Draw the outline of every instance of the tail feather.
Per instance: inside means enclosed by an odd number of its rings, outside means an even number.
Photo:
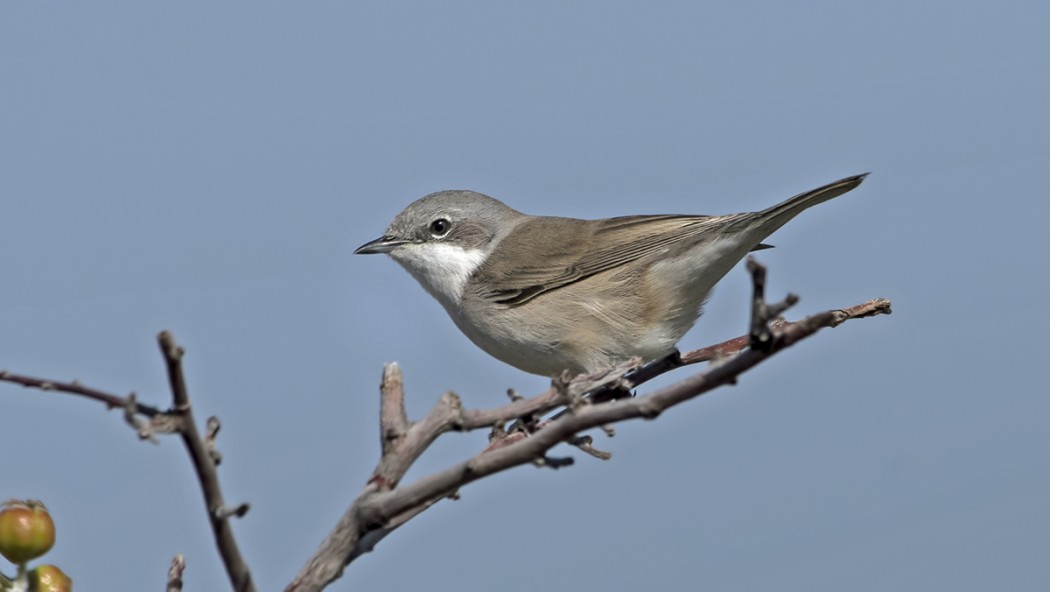
[[[768,227],[770,233],[784,224],[806,209],[837,197],[854,189],[860,185],[869,173],[865,173],[845,178],[799,194],[758,213],[758,217],[762,220],[762,226]]]

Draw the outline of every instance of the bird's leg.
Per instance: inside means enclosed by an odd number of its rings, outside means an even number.
[[[631,389],[666,372],[677,368],[683,365],[682,359],[679,349],[674,349],[671,353],[662,358],[651,361],[636,369],[624,374],[618,385],[609,385],[583,394],[582,399],[591,404],[597,404],[631,397],[635,395]],[[508,431],[512,431],[516,429],[525,429],[531,432],[529,421],[536,422],[530,425],[534,429],[539,421],[537,417],[529,416],[516,421]],[[545,421],[553,421],[568,413],[569,409],[563,409]]]
[[[650,361],[641,367],[624,375],[624,380],[631,385],[632,388],[660,375],[668,371],[673,370],[683,365],[682,359],[680,351],[676,348],[669,354],[662,358]],[[621,395],[619,396],[613,396],[605,400],[624,398],[630,395]]]

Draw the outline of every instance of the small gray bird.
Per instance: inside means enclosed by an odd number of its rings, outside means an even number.
[[[487,353],[526,372],[549,376],[598,371],[638,355],[648,362],[674,353],[678,340],[694,325],[713,286],[750,251],[768,247],[761,241],[804,210],[855,189],[868,174],[849,177],[798,195],[763,211],[719,216],[671,215],[644,215],[595,220],[530,216],[519,212],[484,194],[463,190],[440,191],[416,200],[394,218],[384,236],[358,247],[356,254],[387,253],[405,268],[442,305],[462,332]]]

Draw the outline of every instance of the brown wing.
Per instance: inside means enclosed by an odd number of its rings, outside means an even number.
[[[520,305],[545,292],[551,291],[646,257],[668,251],[678,243],[697,243],[710,231],[750,214],[737,214],[726,216],[691,216],[673,215],[633,216],[591,221],[585,221],[557,218],[537,218],[524,223],[499,244],[488,261],[500,261],[503,269],[497,270],[485,263],[477,272],[478,285],[490,287],[479,295],[487,300],[511,306]],[[527,260],[520,253],[531,253]]]
[[[497,270],[487,263],[478,269],[476,285],[489,287],[479,297],[510,306],[520,305],[539,295],[643,258],[669,252],[678,245],[699,243],[714,235],[714,230],[724,233],[759,231],[754,238],[757,242],[777,229],[803,210],[843,194],[857,187],[866,178],[867,173],[846,178],[797,195],[780,204],[759,212],[717,216],[686,216],[676,215],[634,216],[592,221],[585,221],[560,218],[535,218],[523,223],[508,237],[501,242],[488,261],[498,260],[502,269]],[[759,242],[752,250],[770,247]]]

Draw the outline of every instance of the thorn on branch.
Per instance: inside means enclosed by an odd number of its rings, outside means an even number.
[[[533,461],[536,466],[557,469],[570,466],[574,464],[574,459],[571,457],[556,457],[545,455],[537,458]]]
[[[610,460],[613,455],[609,452],[600,450],[593,447],[593,439],[589,436],[576,436],[566,442],[569,444],[592,456],[601,460]]]
[[[240,518],[247,514],[250,508],[250,504],[246,503],[243,503],[231,508],[226,506],[218,508],[215,512],[216,519],[225,520],[231,517],[235,517]]]
[[[137,399],[137,394],[135,391],[131,391],[125,399],[123,399],[124,403],[121,407],[126,413],[128,405],[130,404],[134,407],[138,406],[134,403]],[[107,410],[111,410],[117,408],[112,402],[106,402]],[[77,387],[81,386],[78,381],[73,381],[73,385]]]

